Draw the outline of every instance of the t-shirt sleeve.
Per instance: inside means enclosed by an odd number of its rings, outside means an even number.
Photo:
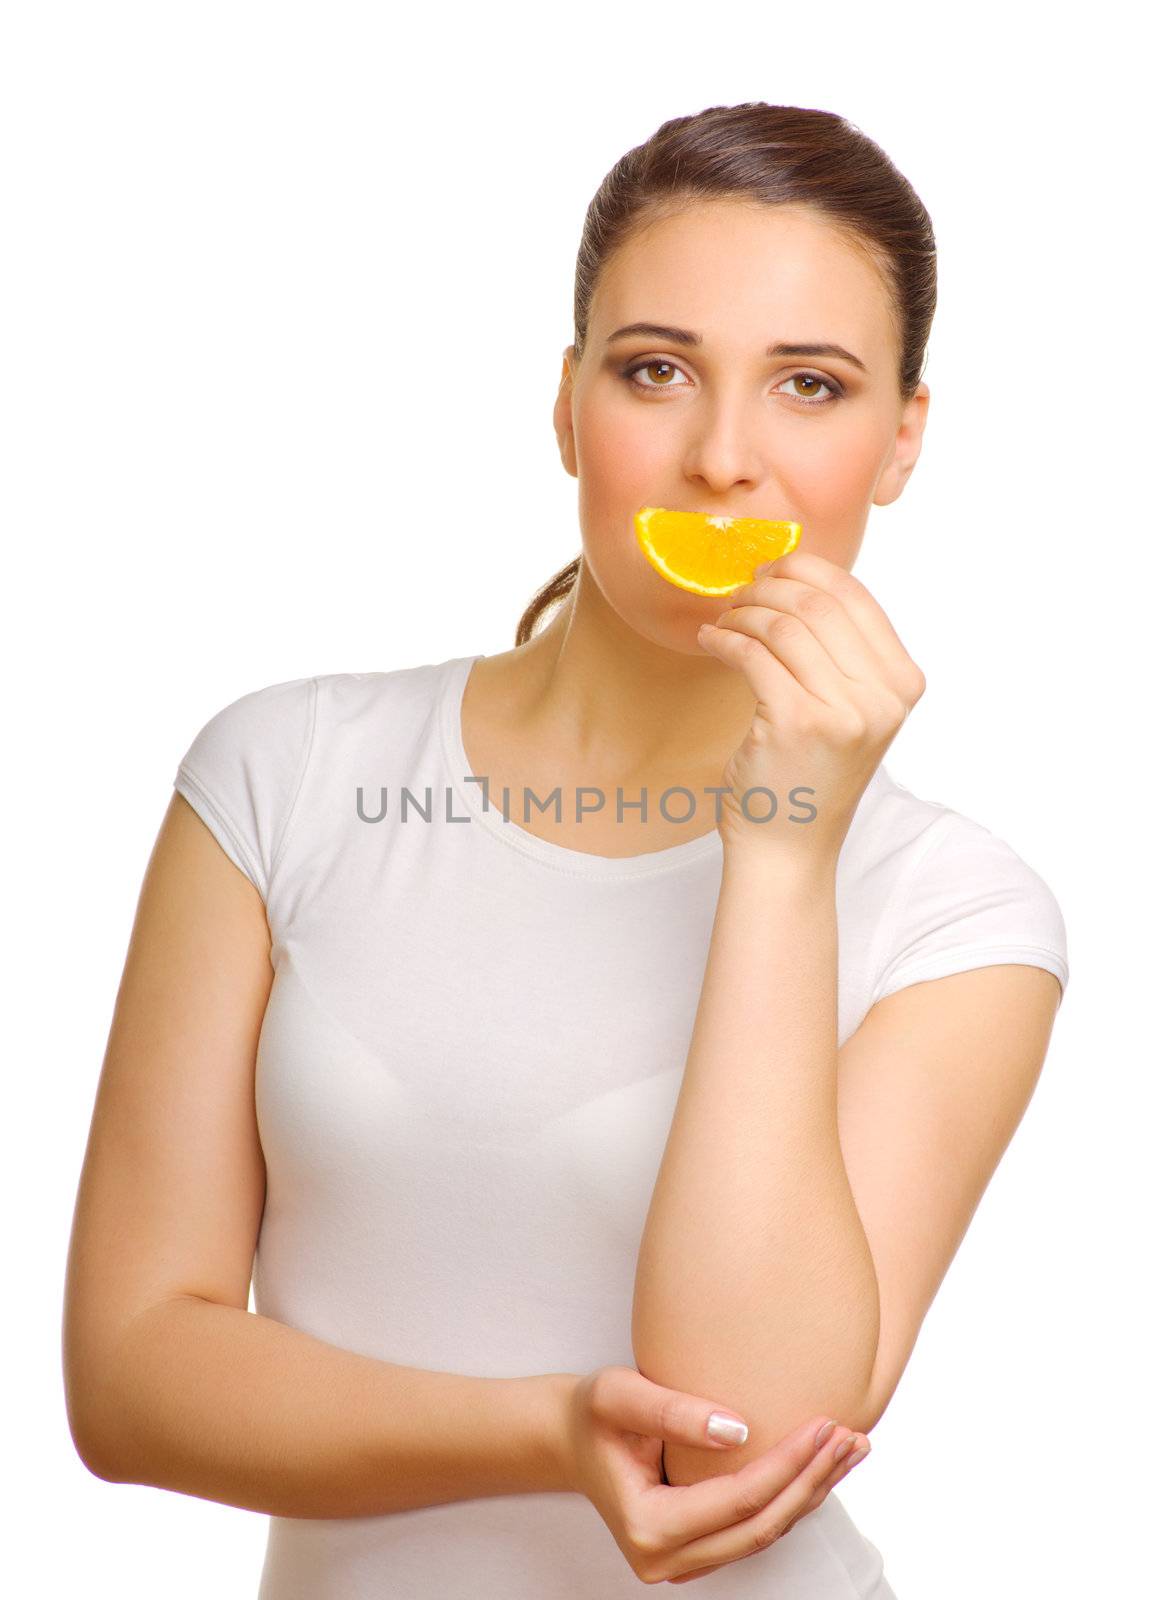
[[[173,784],[203,820],[233,863],[252,881],[266,903],[306,768],[313,738],[318,679],[301,678],[251,691],[220,710],[202,727],[178,765]]]
[[[876,968],[871,1004],[913,983],[995,964],[1027,964],[1042,967],[1058,977],[1062,1004],[1069,977],[1066,928],[1058,901],[1046,882],[1004,840],[958,813],[950,813],[933,827],[889,908]]]

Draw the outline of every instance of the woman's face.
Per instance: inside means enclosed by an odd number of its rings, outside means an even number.
[[[663,580],[644,559],[636,540],[633,517],[643,504],[708,514],[800,521],[803,547],[849,569],[859,552],[870,506],[896,500],[919,453],[929,397],[925,384],[905,407],[897,389],[898,347],[887,290],[875,267],[828,225],[805,210],[730,201],[700,202],[652,224],[622,245],[599,274],[582,359],[568,346],[554,420],[565,467],[579,480],[579,511],[585,562],[608,603],[637,632],[671,648],[704,655],[694,636],[698,625],[723,611],[726,600],[694,595]],[[841,353],[766,353],[777,341],[789,346],[834,345],[860,360],[861,368]],[[658,324],[656,332],[617,333],[630,323]]]

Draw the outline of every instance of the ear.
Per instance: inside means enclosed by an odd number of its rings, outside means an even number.
[[[553,411],[553,425],[559,445],[560,455],[566,471],[573,477],[578,477],[573,427],[572,402],[574,386],[574,376],[577,363],[575,348],[573,344],[565,348],[560,384]]]
[[[906,403],[896,436],[893,453],[880,475],[872,503],[876,505],[890,504],[899,497],[912,471],[921,450],[930,397],[929,387],[921,381],[913,395]]]

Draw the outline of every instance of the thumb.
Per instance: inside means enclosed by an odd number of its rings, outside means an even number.
[[[707,1400],[657,1384],[628,1366],[612,1366],[605,1370],[603,1383],[596,1386],[591,1400],[595,1414],[612,1427],[677,1444],[708,1447],[730,1447],[743,1444],[748,1436],[748,1425],[738,1414]]]

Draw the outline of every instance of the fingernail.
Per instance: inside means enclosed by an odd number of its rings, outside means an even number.
[[[835,1421],[831,1420],[823,1425],[818,1432],[814,1441],[814,1445],[815,1451],[823,1447],[833,1430],[837,1425]]]
[[[841,1440],[834,1451],[834,1459],[841,1460],[848,1452],[854,1448],[856,1444],[856,1436],[850,1435]]]
[[[744,1443],[748,1437],[748,1428],[746,1424],[721,1413],[714,1413],[710,1416],[707,1426],[708,1437],[717,1442],[736,1445]]]
[[[868,1455],[871,1447],[869,1443],[855,1449],[845,1463],[846,1470],[849,1470],[856,1465]]]

